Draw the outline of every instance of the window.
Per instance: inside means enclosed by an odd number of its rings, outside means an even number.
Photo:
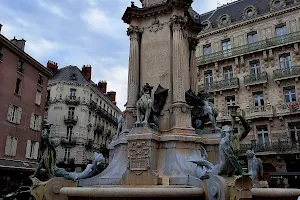
[[[70,98],[71,100],[75,100],[76,98],[76,89],[72,88],[70,90]]]
[[[89,111],[88,121],[92,120],[91,119],[91,111]]]
[[[247,37],[248,41],[248,44],[254,43],[258,41],[258,36],[256,31],[248,33]]]
[[[73,126],[68,126],[67,129],[67,134],[66,139],[70,141],[71,141],[72,134],[73,130]]]
[[[49,111],[46,107],[45,109],[44,118],[46,121],[48,119],[48,115]]]
[[[276,35],[277,36],[282,36],[288,34],[288,29],[286,25],[284,24],[279,24],[281,25],[277,25],[275,29]]]
[[[268,132],[268,128],[267,125],[263,125],[255,127],[257,128],[258,140],[260,147],[265,147],[269,142]]]
[[[65,148],[64,161],[67,162],[70,160],[70,150],[72,149],[68,148]]]
[[[18,62],[17,71],[19,72],[23,74],[24,74],[24,68],[25,70],[24,66],[24,62],[20,61]]]
[[[231,106],[232,106],[236,104],[235,100],[235,96],[227,96],[226,98],[225,96],[226,102],[227,113],[229,114],[229,110],[228,107]]]
[[[279,7],[281,5],[281,1],[280,0],[276,0],[274,3],[274,4],[275,7]]]
[[[69,107],[68,114],[68,118],[72,118],[73,119],[74,118],[75,108],[76,107]]]
[[[250,8],[247,12],[247,16],[250,17],[252,17],[254,15],[254,11],[251,9]]]
[[[296,87],[293,86],[284,88],[283,89],[285,99],[285,103],[297,102],[296,101],[296,95],[295,88]]]
[[[33,141],[28,140],[27,143],[27,145],[25,157],[31,159],[36,159],[38,158],[39,142]]]
[[[256,75],[261,73],[260,64],[259,60],[254,60],[256,61],[251,61],[250,64],[250,74],[251,74],[254,75],[252,74]]]
[[[43,85],[43,77],[40,73],[38,76],[38,83],[39,85]]]
[[[3,57],[2,48],[0,45],[0,61],[3,61]]]
[[[253,92],[254,105],[255,107],[264,106],[264,96],[262,91],[256,91],[258,92]]]
[[[228,67],[224,67],[223,70],[223,74],[224,80],[231,80],[233,78],[233,74],[232,67],[230,66]]]
[[[289,127],[290,137],[292,141],[293,142],[295,143],[296,142],[300,143],[300,123],[298,122],[293,122],[288,124]]]
[[[222,49],[223,51],[230,50],[232,48],[230,39],[225,39],[227,40],[223,40],[222,43]]]
[[[37,90],[36,95],[36,97],[35,104],[40,105],[41,105],[41,91]]]
[[[12,123],[19,124],[20,124],[21,117],[22,113],[22,109],[21,108],[14,105],[9,104],[8,109],[7,120]]]
[[[208,45],[204,45],[203,48],[203,55],[205,56],[211,54],[211,44],[206,44]]]
[[[211,86],[211,85],[213,82],[213,78],[212,71],[210,70],[205,72],[204,73],[204,82],[205,86]]]
[[[50,90],[47,90],[47,101],[51,100],[50,99]]]
[[[285,69],[290,70],[292,65],[291,61],[291,57],[289,53],[288,54],[284,54],[280,55],[279,59],[280,63],[280,69]]]
[[[30,128],[34,130],[39,131],[41,130],[42,117],[33,113],[31,115]]]
[[[15,90],[15,94],[16,94],[20,95],[21,93],[21,83],[22,83],[21,79],[17,78]]]
[[[10,156],[16,156],[17,146],[17,138],[12,136],[7,136],[6,141],[5,151],[5,155]]]

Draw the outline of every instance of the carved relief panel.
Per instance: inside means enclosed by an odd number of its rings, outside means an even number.
[[[129,164],[130,170],[133,171],[147,171],[149,168],[150,170],[150,160],[151,150],[150,146],[149,141],[142,141],[136,140],[138,141],[133,141],[128,143]]]

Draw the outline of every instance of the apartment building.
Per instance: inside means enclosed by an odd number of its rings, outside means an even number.
[[[26,41],[24,39],[20,40],[16,39],[9,40],[0,34],[0,123],[0,190],[9,185],[21,184],[27,181],[28,176],[32,174],[38,161],[42,126],[46,100],[48,78],[53,74],[41,64],[24,51]]]
[[[116,106],[116,92],[111,91],[107,92],[107,85],[106,81],[101,81],[97,84],[91,81],[92,71],[92,67],[89,65],[83,66],[82,70],[75,66],[68,66],[58,69],[57,63],[49,61],[46,67],[55,73],[54,74],[48,85],[48,97],[47,106],[45,114],[45,118],[51,125],[51,137],[60,137],[61,143],[57,150],[57,161],[59,166],[79,171],[92,161],[93,157],[93,152],[101,152],[108,161],[108,153],[107,144],[110,143],[117,130],[117,120],[121,113],[120,109]]]
[[[242,153],[251,148],[255,150],[257,156],[261,158],[264,166],[265,176],[271,187],[300,187],[299,181],[300,169],[300,107],[299,103],[300,95],[300,86],[299,82],[300,72],[300,56],[299,52],[300,32],[300,20],[299,16],[300,4],[298,0],[239,0],[219,7],[215,10],[199,15],[203,28],[199,36],[200,42],[197,48],[198,76],[198,90],[204,89],[210,92],[210,101],[215,104],[219,112],[217,120],[220,126],[230,123],[230,119],[227,107],[231,105],[240,105],[240,111],[250,123],[252,129],[248,136],[243,142]],[[247,166],[245,155],[241,160],[242,165]]]

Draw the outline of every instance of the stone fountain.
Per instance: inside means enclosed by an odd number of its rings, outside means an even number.
[[[108,167],[101,173],[94,176],[93,170],[97,162],[95,162],[81,174],[69,173],[50,165],[45,170],[56,177],[46,182],[41,182],[35,178],[32,193],[39,200],[78,199],[131,199],[142,198],[149,199],[156,198],[161,199],[169,197],[177,199],[189,198],[200,199],[259,199],[264,196],[274,199],[273,190],[262,188],[251,188],[255,170],[248,174],[243,172],[237,160],[238,156],[236,153],[239,149],[239,143],[249,132],[246,121],[243,125],[245,133],[235,133],[236,128],[223,130],[217,127],[215,121],[215,112],[212,105],[207,102],[203,93],[195,94],[197,87],[197,69],[195,52],[198,41],[197,36],[201,27],[191,7],[193,0],[141,0],[143,7],[139,8],[133,4],[127,8],[122,19],[129,25],[127,33],[130,38],[130,48],[128,82],[128,94],[126,110],[119,120],[118,132],[109,146],[110,151]],[[300,194],[300,190],[287,190],[281,189],[280,198],[296,199]],[[48,152],[44,153],[42,163],[50,164],[46,159],[56,154],[51,154],[52,145],[48,142]],[[208,120],[212,121],[214,130],[202,132],[203,124]],[[243,120],[233,107],[232,118],[238,117]],[[236,138],[232,145],[230,139],[230,133]],[[236,171],[238,176],[234,175]]]

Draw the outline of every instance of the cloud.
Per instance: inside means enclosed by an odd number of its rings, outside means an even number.
[[[53,4],[47,3],[43,0],[38,0],[39,5],[45,9],[53,14],[63,18],[67,19],[67,15],[66,17],[62,10],[59,6]]]

